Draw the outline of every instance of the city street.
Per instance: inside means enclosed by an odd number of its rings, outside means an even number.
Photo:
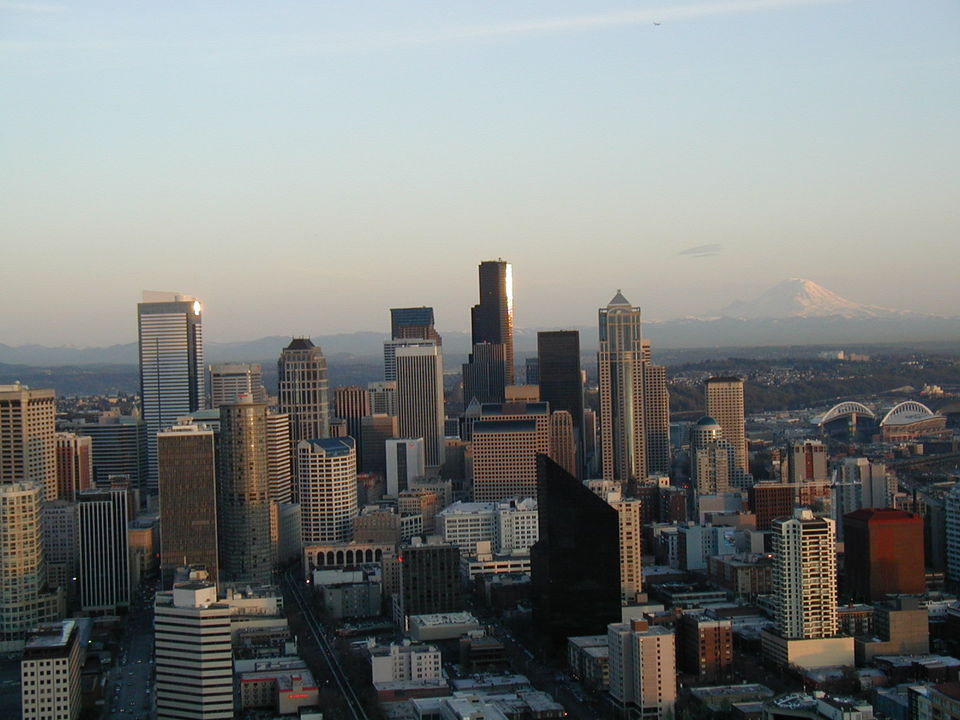
[[[152,677],[153,673],[153,648],[152,605],[153,594],[150,590],[143,596],[138,589],[138,596],[127,618],[126,632],[122,642],[117,666],[110,671],[105,699],[106,717],[112,720],[146,720],[150,718],[154,700]]]

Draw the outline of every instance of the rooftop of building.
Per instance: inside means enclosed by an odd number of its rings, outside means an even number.
[[[893,508],[862,508],[844,515],[844,519],[850,519],[874,522],[907,521],[921,523],[923,522],[922,518],[909,512]]]
[[[765,685],[754,683],[750,684],[744,683],[745,684],[710,686],[691,688],[689,693],[699,699],[711,699],[735,696],[754,695],[758,697],[772,697],[775,692]]]
[[[290,350],[308,350],[315,347],[312,341],[309,337],[294,337],[285,349]]]
[[[607,646],[608,642],[607,635],[591,635],[587,636],[578,636],[568,637],[568,644],[581,648],[595,647],[600,646]]]
[[[474,435],[483,434],[514,432],[527,432],[532,433],[537,431],[537,426],[535,420],[479,420],[473,423],[472,431]]]
[[[368,645],[367,648],[370,655],[377,657],[384,657],[389,656],[395,653],[407,654],[428,653],[440,653],[435,645],[422,643],[414,643],[407,640],[400,644],[392,643],[388,645]]]
[[[355,446],[354,439],[348,436],[333,438],[319,438],[306,440],[302,441],[323,450],[327,456],[335,457],[348,455],[354,450]]]
[[[515,400],[502,403],[481,403],[481,416],[516,415],[541,415],[549,412],[549,403],[545,401],[532,401]]]
[[[471,614],[467,612],[453,612],[451,613],[438,613],[415,615],[411,615],[409,619],[411,624],[423,626],[441,626],[467,624],[479,624],[478,620]]]
[[[77,626],[76,621],[72,619],[68,619],[61,622],[47,623],[40,626],[35,633],[28,637],[25,647],[25,654],[33,650],[45,649],[64,648],[69,644],[70,638]]]

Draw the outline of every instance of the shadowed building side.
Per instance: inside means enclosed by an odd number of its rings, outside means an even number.
[[[540,453],[537,457],[537,489],[539,516],[539,540],[531,549],[534,622],[547,650],[561,651],[570,636],[602,634],[610,623],[619,622],[621,601],[619,542],[619,517],[617,511],[546,455]]]

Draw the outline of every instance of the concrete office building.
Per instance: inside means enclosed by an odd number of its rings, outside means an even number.
[[[706,415],[715,419],[722,428],[723,438],[731,442],[736,450],[737,466],[745,473],[749,473],[749,459],[746,440],[744,398],[744,384],[742,379],[735,377],[714,377],[707,380],[705,387]]]
[[[474,345],[466,363],[462,365],[463,396],[465,404],[475,401],[480,403],[501,402],[505,399],[506,378],[505,357],[505,346],[501,344],[480,343]]]
[[[93,468],[92,441],[90,437],[79,436],[74,433],[58,432],[55,436],[56,449],[57,491],[57,497],[73,502],[80,491],[91,488],[93,484]]]
[[[762,531],[771,529],[773,521],[778,518],[785,518],[793,515],[795,486],[789,483],[761,482],[748,489],[748,508],[756,517],[756,527],[758,531]]]
[[[390,381],[377,381],[368,383],[367,388],[370,395],[371,409],[371,414],[384,414],[392,416],[397,416],[396,393],[396,380]]]
[[[32,389],[19,383],[8,385],[0,385],[0,484],[9,484],[25,482],[38,484],[43,489],[43,499],[51,501],[57,498],[57,470],[55,428],[56,406],[55,391],[51,389]]]
[[[0,484],[0,567],[4,568],[0,581],[0,652],[15,652],[22,649],[28,632],[42,622],[53,621],[62,617],[62,592],[48,590],[43,549],[41,513],[43,487],[34,482]]]
[[[294,448],[299,441],[328,437],[330,418],[328,390],[327,362],[320,348],[315,346],[309,338],[293,338],[281,354],[278,364],[278,398],[280,412],[290,415],[291,441]]]
[[[40,625],[27,641],[20,662],[22,720],[78,720],[81,710],[81,670],[86,657],[86,647],[89,636],[89,621],[81,618]]]
[[[671,459],[669,394],[665,366],[653,365],[646,359],[643,368],[643,402],[645,441],[647,456],[647,473],[670,473],[672,467]]]
[[[515,497],[533,497],[536,493],[536,457],[538,453],[547,454],[549,450],[549,436],[538,428],[538,424],[533,418],[522,420],[480,420],[473,424],[473,496],[476,501],[500,501]]]
[[[562,410],[551,413],[549,424],[549,455],[568,472],[575,476],[579,475],[579,471],[576,432],[569,412]]]
[[[412,544],[400,548],[400,588],[397,611],[400,617],[414,615],[455,612],[461,610],[463,606],[460,590],[460,550],[456,546],[437,542],[422,543],[415,538]]]
[[[219,554],[216,469],[214,432],[203,425],[185,424],[172,427],[158,434],[160,526],[160,561],[164,587],[170,588],[177,566],[195,566],[205,570],[213,583],[219,582]]]
[[[301,541],[306,545],[346,542],[351,539],[353,519],[358,515],[356,473],[356,456],[355,447],[352,437],[302,440],[297,447],[298,484],[300,492],[301,520]]]
[[[234,611],[228,604],[218,602],[216,585],[208,581],[195,579],[176,585],[172,591],[157,593],[154,609],[156,694],[156,711],[158,720],[231,720],[234,716],[233,665],[231,646],[231,617]]]
[[[632,620],[628,623],[613,623],[608,626],[609,672],[609,693],[616,704],[627,716],[662,720],[672,718],[677,696],[676,637],[671,629],[659,626],[650,627],[646,620]]]
[[[398,350],[402,348],[415,347],[427,347],[438,346],[431,340],[420,338],[407,338],[405,339],[393,339],[384,341],[383,345],[384,367],[384,387],[378,388],[382,390],[389,391],[389,383],[396,383],[397,379],[397,364],[396,355]]]
[[[265,404],[255,403],[250,395],[241,395],[236,403],[220,405],[219,467],[217,475],[220,542],[220,576],[222,581],[241,581],[263,584],[269,583],[276,558],[276,548],[272,540],[271,530],[270,483],[267,444],[267,408]]]
[[[366,473],[376,473],[383,477],[387,474],[386,440],[399,436],[399,423],[396,414],[376,413],[361,419],[361,453],[359,463],[359,469]]]
[[[639,307],[634,307],[619,291],[607,306],[599,309],[599,349],[598,356],[600,415],[600,451],[603,478],[624,483],[632,479],[642,479],[647,477],[647,453],[645,444],[643,375],[644,353],[641,332],[641,312]]]
[[[267,465],[268,473],[269,498],[272,503],[291,503],[294,496],[294,483],[290,434],[290,419],[287,414],[272,411],[268,408],[266,418]]]
[[[386,494],[393,497],[398,496],[400,492],[411,487],[418,478],[422,478],[426,472],[424,443],[423,438],[391,438],[385,440],[386,482]]]
[[[362,453],[361,424],[362,419],[372,413],[370,393],[368,389],[356,386],[342,386],[334,389],[336,417],[346,420],[347,424],[347,434],[355,440],[358,448],[358,458]]]
[[[127,512],[127,494],[125,490],[115,489],[97,489],[80,492],[77,504],[78,510],[80,586],[81,607],[85,612],[115,614],[119,609],[129,607],[131,592]]]
[[[424,439],[425,463],[427,467],[439,468],[443,464],[445,448],[444,439],[444,418],[443,365],[441,349],[433,344],[398,348],[396,353],[397,371],[397,399],[399,432],[401,437]]]
[[[47,573],[47,584],[51,587],[64,587],[68,600],[73,600],[77,594],[77,580],[79,576],[79,546],[78,509],[76,503],[63,500],[44,503],[41,512],[42,532]]]
[[[145,488],[148,475],[146,425],[140,417],[120,415],[118,411],[108,411],[100,415],[97,421],[74,424],[70,429],[78,435],[89,437],[92,443],[93,484],[103,483],[110,475],[126,475],[130,478],[132,488]]]
[[[267,403],[267,393],[262,381],[262,365],[254,363],[226,363],[209,365],[210,381],[211,408],[216,409],[222,405],[236,403],[241,395],[250,395],[255,403]]]
[[[176,424],[178,418],[189,415],[205,406],[205,367],[203,355],[201,302],[192,296],[166,292],[144,291],[142,301],[138,306],[141,411],[146,425],[148,471],[147,488],[156,489],[158,484],[157,457],[157,432]]]
[[[733,677],[733,624],[731,619],[715,619],[699,613],[685,613],[678,624],[678,650],[680,670],[695,676],[698,683],[717,683],[730,681]]]

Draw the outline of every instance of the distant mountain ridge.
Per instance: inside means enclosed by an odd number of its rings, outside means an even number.
[[[944,317],[908,311],[895,310],[853,302],[807,279],[791,278],[778,283],[753,300],[735,301],[722,310],[719,317],[686,317],[672,320],[644,322],[644,333],[657,349],[748,347],[780,345],[836,345],[840,347],[851,344],[922,342],[948,342],[960,339],[960,317]],[[139,360],[137,342],[105,347],[81,348],[34,345],[11,346],[0,343],[0,363],[31,366],[137,365]],[[253,340],[222,343],[206,341],[205,358],[208,363],[227,362],[250,362],[273,363],[290,340],[290,336],[269,336]],[[313,340],[331,360],[343,363],[353,358],[380,358],[387,332],[362,331],[351,333],[314,336]],[[470,334],[462,331],[445,331],[441,329],[447,370],[455,370],[470,350]],[[515,332],[515,349],[520,357],[536,352],[536,335],[539,328],[518,328]],[[571,327],[581,332],[581,350],[587,354],[597,349],[597,326]]]

